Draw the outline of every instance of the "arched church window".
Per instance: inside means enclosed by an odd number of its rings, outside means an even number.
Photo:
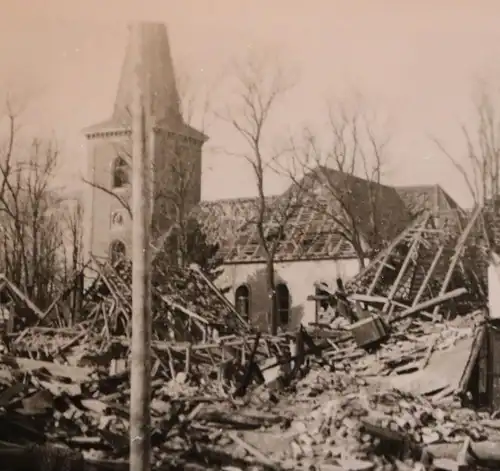
[[[125,257],[126,253],[126,247],[123,241],[119,240],[114,240],[110,245],[110,251],[109,249],[111,263],[114,264],[121,260],[121,259]]]
[[[111,222],[112,228],[117,228],[123,226],[125,221],[123,211],[114,211],[111,216]]]
[[[235,292],[235,303],[237,310],[240,315],[246,319],[249,317],[250,305],[250,291],[247,285],[240,285]]]
[[[276,293],[278,313],[278,317],[280,325],[286,325],[289,323],[290,311],[290,294],[287,285],[283,283],[276,284]]]
[[[129,164],[121,157],[119,157],[114,160],[112,168],[112,188],[120,188],[126,185],[130,182],[129,179]]]

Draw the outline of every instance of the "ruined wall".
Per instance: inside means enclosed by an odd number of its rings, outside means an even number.
[[[290,293],[291,300],[290,329],[297,327],[300,323],[307,324],[314,321],[315,315],[315,306],[313,301],[307,301],[307,296],[314,294],[314,283],[318,281],[325,281],[334,287],[336,278],[340,277],[345,280],[355,275],[359,270],[359,264],[357,259],[305,261],[275,263],[276,280],[286,283]],[[267,299],[265,276],[265,265],[261,263],[249,263],[247,264],[229,264],[225,266],[224,272],[217,281],[218,286],[230,287],[227,297],[234,303],[235,291],[240,284],[248,284],[251,293],[250,298],[250,318],[253,323],[263,327],[267,320],[265,314]]]

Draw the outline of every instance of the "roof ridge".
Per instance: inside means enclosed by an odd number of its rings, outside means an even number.
[[[436,183],[434,184],[425,184],[405,185],[391,185],[396,189],[408,189],[427,188],[439,188],[443,190],[442,186],[440,184]]]
[[[250,202],[259,199],[259,196],[249,197],[251,196],[244,196],[246,197],[224,198],[220,198],[211,200],[209,199],[205,199],[200,201],[200,204],[212,203],[233,202]],[[282,194],[277,194],[273,195],[269,195],[265,196],[265,199],[278,198],[284,195]]]

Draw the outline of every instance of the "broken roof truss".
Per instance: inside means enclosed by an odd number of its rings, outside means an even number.
[[[240,317],[236,310],[224,296],[202,272],[196,265],[183,269],[170,266],[165,268],[166,272],[155,265],[152,282],[153,316],[153,328],[159,339],[182,340],[206,340],[213,331],[228,332],[232,330],[249,331],[249,324]],[[98,276],[85,297],[97,304],[104,303],[110,304],[105,321],[114,325],[114,329],[130,335],[130,321],[132,309],[132,293],[131,288],[132,280],[131,261],[124,259],[113,266],[108,261],[94,261]]]
[[[346,284],[347,291],[360,301],[379,303],[383,313],[394,314],[398,311],[411,309],[436,298],[444,296],[449,292],[458,288],[466,288],[468,294],[464,307],[466,313],[471,311],[471,303],[485,306],[486,294],[486,286],[484,278],[476,274],[484,272],[478,265],[487,257],[479,256],[478,251],[488,251],[488,243],[484,228],[482,209],[477,207],[467,222],[458,216],[442,221],[437,221],[428,213],[421,216],[372,261],[360,274]],[[439,314],[439,303],[431,311],[433,317]],[[454,305],[457,312],[461,312],[460,303],[455,300]]]
[[[277,229],[283,228],[281,238],[277,241],[276,260],[285,260],[335,258],[356,257],[351,246],[340,233],[340,228],[336,221],[329,217],[328,212],[315,209],[307,204],[303,204],[289,210],[289,215],[283,217],[283,211],[273,211],[270,220],[265,224],[266,238],[276,236]],[[221,254],[226,262],[240,263],[260,261],[264,260],[264,252],[261,246],[258,231],[256,214],[258,210],[255,199],[242,200],[207,202],[203,202],[198,209],[201,222],[212,243],[219,243]],[[274,198],[265,203],[269,206],[280,199]],[[283,221],[279,220],[281,214]]]

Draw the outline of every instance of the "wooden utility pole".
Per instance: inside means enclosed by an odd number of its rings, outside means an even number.
[[[132,245],[132,260],[133,264],[132,283],[132,335],[131,358],[130,431],[130,471],[150,471],[151,465],[150,424],[151,376],[151,292],[150,288],[151,264],[150,238],[151,216],[151,173],[150,154],[147,144],[149,128],[146,132],[146,125],[150,123],[150,110],[147,101],[146,81],[142,65],[142,46],[144,25],[136,24],[131,26],[132,43],[134,47],[136,67],[135,75],[136,79],[132,99],[132,207],[133,214]]]

